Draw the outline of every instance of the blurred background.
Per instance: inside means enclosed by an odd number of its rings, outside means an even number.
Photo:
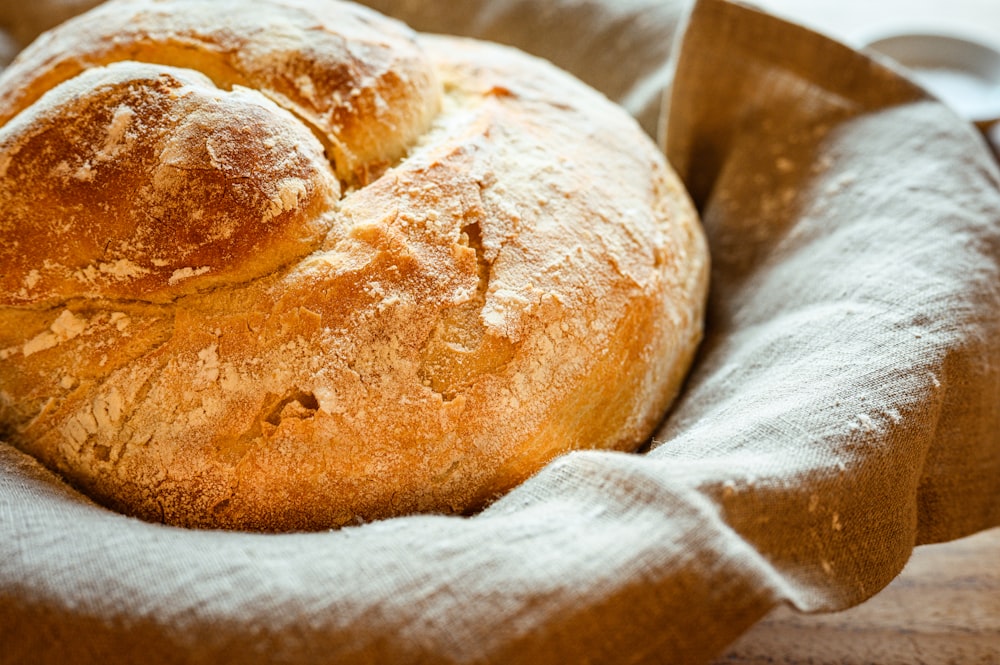
[[[901,30],[933,30],[941,32],[958,33],[998,43],[1000,39],[1000,3],[996,0],[757,0],[750,2],[771,12],[819,30],[855,46],[859,45],[878,35]]]

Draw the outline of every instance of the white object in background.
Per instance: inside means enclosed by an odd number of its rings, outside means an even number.
[[[985,128],[1000,117],[1000,51],[971,39],[950,35],[917,32],[890,35],[870,41],[865,48],[890,57],[904,67],[916,81],[963,116]]]

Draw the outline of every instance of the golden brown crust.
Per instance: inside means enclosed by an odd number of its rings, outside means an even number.
[[[342,3],[331,11],[330,3],[307,0],[269,0],[248,6],[243,0],[117,0],[98,7],[41,36],[4,74],[5,84],[0,92],[0,125],[6,122],[50,89],[89,68],[123,60],[190,68],[210,77],[220,88],[252,87],[298,116],[328,149],[338,175],[347,182],[363,181],[400,157],[426,127],[437,110],[438,96],[432,68],[414,41],[414,35],[402,25],[358,5]]]
[[[105,503],[132,514],[180,525],[279,530],[319,528],[417,511],[467,512],[521,481],[558,453],[575,448],[634,449],[649,436],[675,394],[699,340],[708,262],[698,221],[676,178],[634,122],[607,100],[545,63],[502,47],[443,37],[421,37],[417,46],[441,83],[440,109],[402,160],[368,183],[341,192],[307,140],[298,145],[300,159],[274,162],[270,183],[293,177],[309,184],[292,207],[267,220],[266,191],[247,207],[240,234],[267,245],[266,229],[288,245],[275,265],[257,264],[248,248],[245,270],[208,283],[193,280],[226,273],[229,254],[239,263],[243,245],[205,251],[211,269],[171,285],[168,278],[72,290],[64,284],[40,288],[48,252],[35,252],[19,269],[20,281],[2,284],[6,307],[0,309],[0,418],[10,439]],[[122,64],[89,74],[144,82],[145,91],[167,76],[194,90],[198,74]],[[43,97],[0,131],[0,142],[35,131],[49,97]],[[182,153],[228,184],[240,178],[197,156],[200,139]],[[211,178],[181,198],[193,211],[213,200]],[[217,91],[211,103],[247,102],[254,110],[268,106],[250,93]],[[136,183],[150,182],[162,162],[128,159]],[[269,107],[261,134],[289,131],[288,116]],[[35,280],[34,300],[17,300],[27,281]],[[140,265],[151,256],[146,250],[123,257]],[[314,12],[338,12],[342,5],[324,1]],[[167,0],[158,9],[185,3]]]
[[[0,305],[52,305],[77,297],[163,301],[202,289],[260,277],[314,250],[326,235],[341,189],[317,141],[293,116],[254,91],[239,89],[226,93],[193,71],[128,62],[92,69],[56,87],[0,130],[0,227],[11,240],[0,246],[0,261],[6,268],[0,278]]]

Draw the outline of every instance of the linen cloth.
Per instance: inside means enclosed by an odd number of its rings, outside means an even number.
[[[779,602],[807,611],[843,609],[876,593],[899,572],[914,545],[953,538],[1000,523],[1000,175],[972,127],[888,68],[810,32],[725,0],[700,0],[688,19],[663,129],[664,145],[702,212],[714,259],[706,339],[685,391],[646,453],[576,452],[563,456],[480,514],[469,518],[416,515],[323,533],[270,535],[183,530],[140,522],[97,507],[10,446],[0,445],[0,663],[151,663],[704,663]],[[671,36],[684,5],[641,0],[625,3],[563,0],[540,9],[517,0],[452,4],[383,0],[378,8],[456,33],[485,34],[541,52],[557,43],[577,44],[578,54],[559,63],[592,81],[613,80],[595,69],[605,59],[625,75],[604,89],[652,126],[647,109],[670,77]],[[650,50],[629,63],[624,45],[633,33],[635,47]]]

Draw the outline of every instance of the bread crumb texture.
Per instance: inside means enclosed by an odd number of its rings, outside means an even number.
[[[131,515],[181,526],[281,531],[325,528],[415,512],[469,513],[519,483],[559,453],[578,448],[633,450],[649,437],[676,393],[701,334],[708,261],[698,221],[676,177],[634,121],[604,98],[549,64],[508,48],[456,38],[423,36],[359,6],[327,0],[267,0],[248,11],[236,0],[114,0],[41,37],[0,78],[0,421],[0,434],[103,504]]]

